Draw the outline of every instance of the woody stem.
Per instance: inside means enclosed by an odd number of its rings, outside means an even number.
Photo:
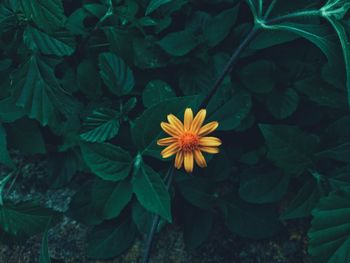
[[[234,52],[224,68],[221,72],[219,76],[216,80],[213,86],[210,90],[206,97],[201,104],[201,108],[206,108],[210,100],[214,95],[220,86],[226,75],[230,73],[235,63],[239,57],[242,51],[248,46],[250,42],[255,36],[258,31],[258,27],[253,26],[253,27],[250,31],[245,37],[241,43]]]

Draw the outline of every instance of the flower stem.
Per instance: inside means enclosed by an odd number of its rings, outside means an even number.
[[[232,69],[232,68],[239,57],[241,53],[255,36],[258,31],[258,28],[254,26],[246,36],[238,47],[234,52],[223,70],[220,74],[210,91],[206,97],[201,104],[201,108],[206,108],[210,100],[216,92],[220,86],[222,82],[226,76]]]
[[[152,225],[148,235],[146,246],[142,263],[147,263],[149,262],[150,252],[151,250],[154,237],[156,231],[160,221],[160,217],[159,215],[155,215],[153,218]],[[165,180],[167,190],[169,191],[171,185],[173,180],[174,170],[174,169],[173,165],[171,165],[167,173]]]

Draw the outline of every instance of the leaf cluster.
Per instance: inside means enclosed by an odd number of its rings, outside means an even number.
[[[128,248],[138,235],[147,235],[154,215],[160,215],[164,223],[178,222],[183,228],[186,246],[196,248],[209,237],[213,224],[218,220],[224,222],[229,230],[241,236],[254,239],[271,237],[282,231],[285,220],[313,217],[310,233],[309,253],[316,262],[345,262],[349,257],[350,225],[350,126],[349,103],[350,85],[349,2],[344,0],[313,1],[253,0],[242,1],[230,0],[95,0],[91,1],[47,0],[3,0],[0,4],[0,162],[16,173],[19,168],[11,153],[16,150],[25,155],[41,154],[47,156],[49,164],[46,183],[49,188],[75,187],[76,192],[65,215],[93,227],[88,239],[87,254],[89,258],[104,259],[116,257]],[[195,170],[193,176],[176,171],[175,181],[169,191],[164,183],[169,164],[162,159],[156,141],[164,135],[159,126],[170,112],[181,118],[186,107],[198,110],[203,101],[207,101],[208,120],[220,122],[217,134],[223,141],[220,154],[208,159],[208,168]],[[13,177],[10,173],[0,184],[0,232],[17,239],[44,232],[40,262],[50,262],[47,240],[47,230],[58,221],[61,214],[41,206],[34,201],[14,203],[5,197]],[[252,29],[255,35],[240,54],[232,71],[227,74],[212,96],[208,97],[216,80],[224,70],[232,54]],[[76,179],[82,177],[84,182],[77,187]]]

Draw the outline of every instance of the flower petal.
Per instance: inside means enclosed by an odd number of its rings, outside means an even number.
[[[182,123],[175,115],[171,114],[170,113],[167,117],[168,120],[170,124],[176,128],[179,132],[183,132],[184,128],[183,124]]]
[[[177,138],[171,137],[166,137],[168,138],[163,138],[158,140],[157,143],[157,145],[162,146],[168,146],[173,143],[177,141]]]
[[[184,156],[183,151],[178,151],[176,155],[175,162],[175,168],[179,169],[181,168],[184,161]]]
[[[164,149],[165,150],[162,150],[161,154],[163,158],[167,158],[175,154],[179,149],[179,145],[176,143],[174,143],[172,144]]]
[[[171,125],[170,124],[165,122],[161,122],[161,127],[164,131],[170,135],[175,137],[179,135],[179,131],[176,130],[178,129],[176,129]]]
[[[184,167],[186,172],[191,173],[193,171],[194,161],[194,157],[192,152],[184,152]]]
[[[209,134],[215,130],[216,130],[219,125],[220,124],[216,121],[213,121],[201,127],[198,134],[200,136],[205,136]]]
[[[193,120],[193,113],[191,108],[186,108],[184,115],[184,128],[186,131],[190,130],[191,125]]]
[[[197,114],[194,119],[191,125],[191,126],[190,130],[196,134],[198,133],[203,123],[206,116],[206,111],[205,109],[201,109]]]
[[[204,152],[206,152],[211,154],[215,154],[219,153],[219,148],[217,147],[212,147],[200,146],[200,148],[199,149]]]
[[[220,146],[222,143],[220,139],[215,137],[203,137],[199,139],[199,145],[204,146],[210,146],[208,147],[215,146]]]
[[[206,161],[203,155],[200,150],[198,150],[198,149],[194,151],[194,158],[196,162],[199,167],[203,168],[207,166]]]

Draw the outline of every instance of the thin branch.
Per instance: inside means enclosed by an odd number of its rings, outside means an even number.
[[[206,97],[202,103],[200,108],[206,108],[210,100],[216,92],[220,86],[227,74],[229,74],[240,55],[243,50],[247,47],[250,42],[254,37],[258,31],[258,27],[253,27],[243,40],[241,43],[232,55],[230,59],[227,63],[224,69],[220,74],[210,91],[210,92]]]

